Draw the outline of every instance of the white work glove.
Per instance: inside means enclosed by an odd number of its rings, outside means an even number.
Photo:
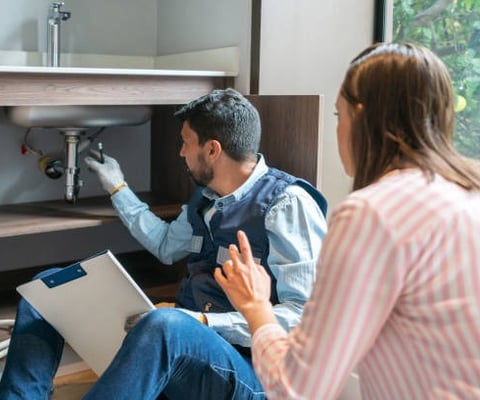
[[[94,157],[88,156],[84,160],[90,170],[94,171],[97,175],[103,188],[110,194],[114,194],[122,185],[125,185],[124,176],[117,161],[113,158],[103,154],[104,163],[99,162],[100,158],[100,152],[91,149],[90,152]]]

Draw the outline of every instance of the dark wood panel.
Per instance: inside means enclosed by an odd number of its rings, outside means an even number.
[[[193,184],[187,173],[184,160],[179,154],[181,146],[181,135],[180,137],[181,123],[173,115],[178,106],[168,105],[154,107],[151,125],[151,191],[158,198],[168,202],[183,203],[187,203],[194,188]]]
[[[321,102],[322,98],[318,95],[287,96],[283,95],[259,95],[246,96],[258,109],[261,117],[262,125],[262,132],[261,151],[266,156],[267,162],[270,166],[278,168],[297,176],[305,179],[316,186],[318,182],[318,171],[320,124],[322,106]]]
[[[259,90],[260,62],[261,29],[261,20],[262,0],[253,0],[252,3],[251,28],[250,70],[250,94],[258,94]]]

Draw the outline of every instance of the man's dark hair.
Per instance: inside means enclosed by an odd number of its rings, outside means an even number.
[[[234,89],[229,88],[222,90],[216,90],[181,107],[174,115],[183,122],[187,121],[189,125],[197,134],[200,145],[209,140],[218,140],[221,144],[223,149],[228,156],[237,161],[244,161],[251,157],[258,152],[261,136],[261,129],[260,118],[257,110],[244,96]]]

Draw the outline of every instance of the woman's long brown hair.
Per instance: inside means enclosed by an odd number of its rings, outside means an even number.
[[[418,167],[432,180],[435,173],[469,190],[480,190],[480,180],[479,163],[462,156],[453,148],[454,98],[450,76],[443,62],[434,54],[426,48],[410,44],[379,43],[371,46],[356,57],[351,63],[339,93],[354,107],[352,114],[351,151],[354,168],[353,190],[359,189],[374,182],[391,169],[409,167]]]

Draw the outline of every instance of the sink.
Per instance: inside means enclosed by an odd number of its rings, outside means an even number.
[[[115,126],[126,126],[139,125],[148,121],[151,116],[151,110],[148,106],[134,105],[109,106],[89,105],[41,106],[18,106],[6,107],[6,115],[14,124],[28,129],[37,128],[50,128],[61,132],[64,137],[65,147],[65,160],[58,166],[59,160],[40,160],[48,176],[56,179],[65,173],[65,200],[70,203],[75,203],[82,183],[79,177],[79,168],[77,164],[78,152],[78,147],[82,133],[91,128],[103,128]],[[50,167],[54,168],[54,175],[49,175]]]
[[[118,126],[143,124],[150,119],[151,113],[150,108],[146,106],[130,105],[113,106],[97,105],[67,105],[63,106],[14,106],[6,108],[7,117],[14,123],[19,126],[27,128],[55,128],[61,130],[73,129],[78,130],[85,130],[90,128]]]

